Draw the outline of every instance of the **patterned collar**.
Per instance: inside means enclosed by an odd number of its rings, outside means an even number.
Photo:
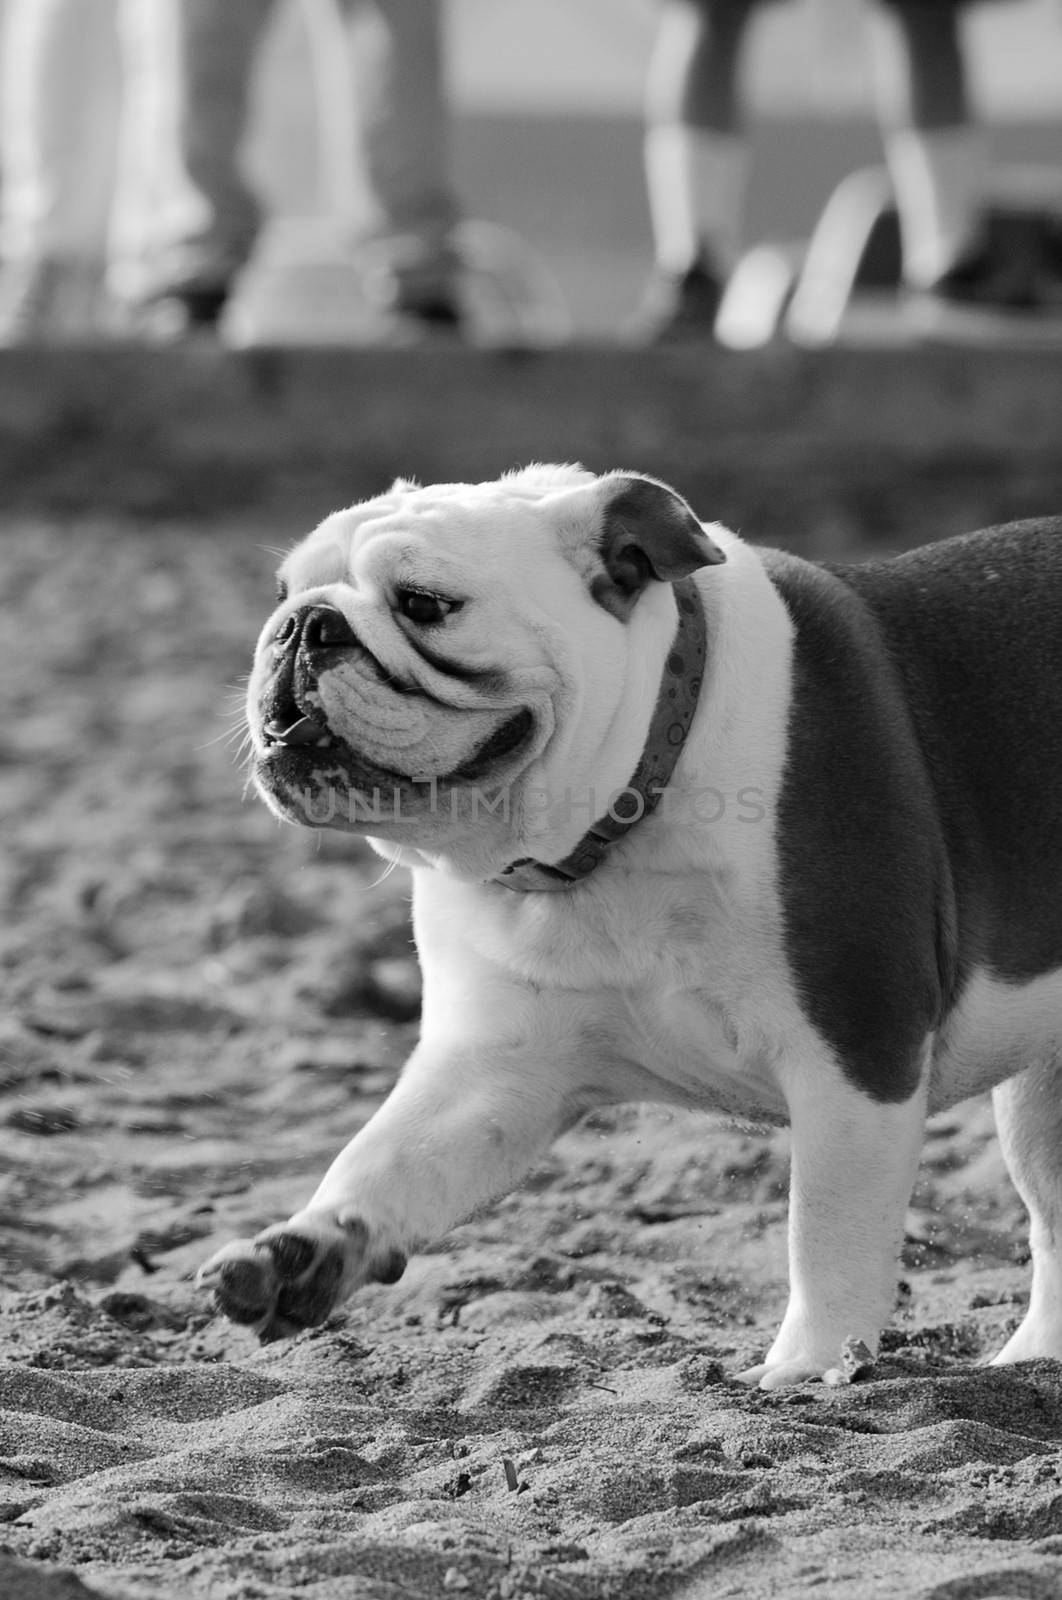
[[[565,860],[549,866],[526,857],[513,863],[491,881],[512,890],[525,893],[569,890],[604,861],[610,846],[656,808],[683,748],[697,704],[706,658],[706,625],[699,592],[693,578],[685,578],[672,585],[680,616],[677,631],[666,661],[664,674],[643,752],[627,786],[613,797],[604,815],[595,821]]]

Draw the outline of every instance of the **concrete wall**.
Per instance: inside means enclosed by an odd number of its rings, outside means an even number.
[[[702,516],[727,521],[749,537],[822,555],[872,546],[893,548],[1004,519],[1062,510],[1062,456],[1058,449],[1058,419],[1062,414],[1062,360],[1048,351],[930,347],[902,350],[801,352],[781,347],[752,355],[574,349],[543,355],[492,355],[464,350],[250,351],[238,356],[209,346],[154,351],[6,352],[0,362],[0,507],[102,513],[120,509],[142,517],[244,516],[294,536],[332,509],[385,488],[398,473],[430,481],[476,481],[532,460],[580,460],[597,471],[622,466],[656,473],[684,491]]]

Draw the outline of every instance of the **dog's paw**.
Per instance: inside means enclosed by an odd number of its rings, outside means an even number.
[[[220,1249],[199,1271],[196,1285],[212,1290],[216,1308],[232,1321],[254,1327],[262,1343],[290,1336],[306,1328],[317,1327],[356,1287],[368,1281],[396,1282],[405,1268],[405,1258],[394,1249],[374,1249],[369,1228],[360,1218],[345,1219],[333,1212],[308,1210],[296,1215],[286,1223],[269,1227],[253,1239],[237,1240]]]

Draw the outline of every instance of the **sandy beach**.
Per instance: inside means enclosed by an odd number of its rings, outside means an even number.
[[[750,1393],[731,1376],[766,1347],[784,1302],[787,1138],[724,1130],[703,1117],[638,1106],[592,1116],[561,1141],[518,1191],[413,1261],[398,1286],[367,1290],[322,1328],[268,1348],[214,1315],[191,1281],[199,1262],[225,1240],[284,1217],[307,1197],[326,1161],[383,1099],[415,1035],[419,988],[408,931],[408,885],[353,840],[280,828],[243,789],[227,726],[238,723],[239,684],[272,593],[273,546],[293,536],[267,520],[199,523],[24,519],[3,529],[0,587],[9,665],[0,682],[0,811],[3,815],[0,1053],[0,1592],[9,1600],[95,1595],[115,1600],[431,1600],[451,1593],[472,1600],[746,1600],[811,1595],[827,1600],[1045,1600],[1062,1595],[1062,1366],[1047,1362],[996,1370],[981,1365],[1017,1323],[1027,1292],[1024,1212],[1002,1168],[987,1102],[976,1100],[931,1124],[908,1224],[897,1307],[876,1368],[848,1387]]]

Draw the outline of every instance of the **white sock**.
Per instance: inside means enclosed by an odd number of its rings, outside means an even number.
[[[975,241],[983,209],[988,171],[987,144],[980,130],[969,125],[928,130],[905,128],[890,133],[885,140],[886,157],[895,192],[901,231],[905,281],[916,287],[927,287],[957,262]]]
[[[704,249],[725,274],[734,265],[740,248],[748,161],[746,139],[742,135],[723,133],[673,123],[649,128],[645,138],[645,168],[657,265],[667,272],[683,273]]]

